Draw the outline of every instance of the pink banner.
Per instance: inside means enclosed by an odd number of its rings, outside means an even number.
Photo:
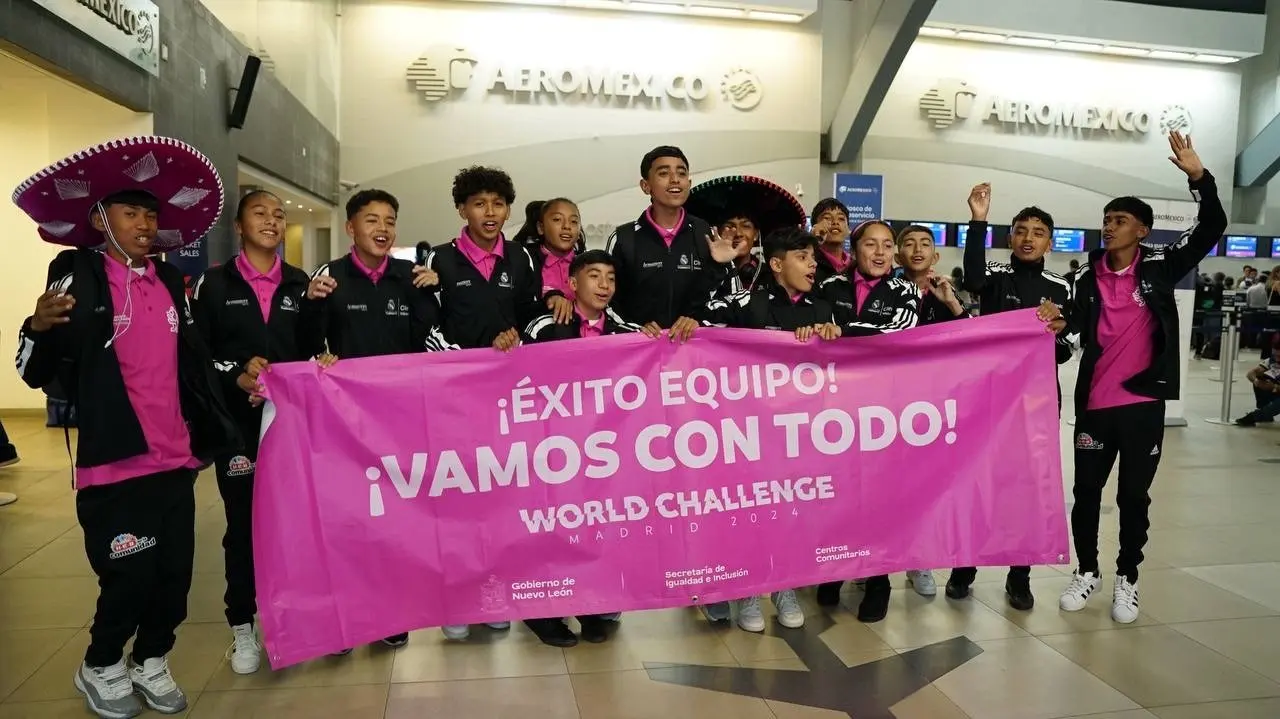
[[[684,606],[912,568],[1062,563],[1068,550],[1060,456],[1053,339],[1030,310],[873,337],[801,344],[785,332],[705,330],[686,346],[636,335],[522,346],[507,355],[485,350],[347,360],[324,372],[309,363],[274,366],[266,381],[270,398],[257,470],[253,529],[260,619],[271,663],[277,668],[405,631],[441,625]]]

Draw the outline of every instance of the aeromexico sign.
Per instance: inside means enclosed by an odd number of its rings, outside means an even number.
[[[159,60],[159,8],[150,0],[34,0],[34,2],[151,74],[158,76]]]
[[[1168,132],[1176,129],[1188,134],[1191,130],[1191,117],[1186,108],[1179,105],[1170,105],[1155,111],[1144,107],[1046,101],[981,93],[978,88],[963,80],[947,78],[940,80],[921,97],[919,105],[923,115],[936,129],[942,130],[975,118],[982,122],[1017,129],[1021,127],[1095,131],[1141,136],[1153,131]]]
[[[724,102],[741,111],[753,110],[763,98],[760,79],[752,71],[739,67],[729,68],[719,76],[691,73],[666,74],[649,72],[630,67],[608,67],[599,65],[563,66],[482,63],[465,49],[446,45],[438,45],[429,48],[407,68],[406,77],[414,89],[429,103],[443,102],[479,85],[488,93],[504,93],[515,96],[542,96],[561,100],[580,99],[602,99],[626,103],[638,101],[663,101],[701,108],[714,93]]]

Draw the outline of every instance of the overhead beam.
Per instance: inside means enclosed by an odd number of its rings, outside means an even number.
[[[853,162],[906,55],[937,0],[882,0],[872,25],[860,44],[847,85],[827,133],[826,161],[832,163]]]

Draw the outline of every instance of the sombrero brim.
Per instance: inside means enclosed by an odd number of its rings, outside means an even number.
[[[159,136],[140,136],[115,140],[83,150],[40,171],[16,187],[12,201],[37,224],[40,237],[50,243],[74,247],[98,247],[104,243],[104,235],[90,224],[90,213],[96,203],[109,195],[128,190],[141,190],[155,196],[159,202],[158,231],[152,245],[155,252],[168,252],[197,242],[214,226],[223,208],[224,192],[222,181],[210,160],[193,147],[176,139]]]
[[[735,175],[712,179],[694,186],[685,207],[688,212],[714,225],[718,225],[735,216],[744,215],[753,219],[762,237],[774,230],[786,227],[798,227],[803,225],[807,217],[805,209],[797,198],[781,186],[759,177]]]

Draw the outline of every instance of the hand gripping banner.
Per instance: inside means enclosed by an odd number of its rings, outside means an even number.
[[[255,482],[253,535],[260,619],[271,663],[277,668],[421,627],[685,606],[907,569],[1064,563],[1068,549],[1061,468],[1053,338],[1031,309],[875,337],[799,343],[789,332],[703,330],[685,346],[634,334],[518,347],[509,354],[480,350],[345,360],[324,371],[312,363],[276,364],[266,376],[268,403]]]

